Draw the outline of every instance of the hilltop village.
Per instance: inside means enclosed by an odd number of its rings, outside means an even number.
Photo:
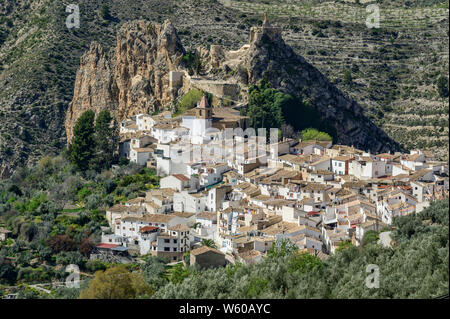
[[[328,141],[305,141],[285,138],[278,142],[266,145],[262,153],[259,149],[255,157],[248,145],[248,138],[235,136],[232,140],[233,146],[244,145],[232,153],[219,162],[213,157],[202,157],[198,160],[181,161],[174,158],[181,151],[179,146],[204,146],[214,142],[229,128],[247,129],[249,119],[232,108],[212,108],[204,95],[198,105],[181,116],[173,117],[168,110],[157,115],[139,114],[120,123],[120,154],[139,165],[155,168],[161,177],[160,188],[148,191],[145,196],[108,208],[105,214],[111,230],[103,232],[101,243],[97,245],[91,259],[119,259],[130,254],[170,257],[171,262],[180,262],[189,251],[191,263],[211,267],[237,261],[248,263],[258,262],[273,245],[286,238],[301,250],[325,259],[341,245],[350,244],[358,246],[368,231],[381,232],[380,244],[390,245],[389,228],[394,217],[421,212],[432,201],[449,197],[448,163],[436,161],[433,155],[416,149],[408,154],[374,154],[345,145],[333,145]],[[216,243],[208,246],[199,244],[205,240]],[[214,133],[208,133],[213,128]]]

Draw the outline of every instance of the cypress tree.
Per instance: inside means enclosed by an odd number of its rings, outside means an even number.
[[[70,149],[70,158],[72,162],[77,169],[81,171],[85,171],[90,168],[90,164],[94,156],[95,149],[94,132],[94,123],[95,113],[91,110],[87,110],[89,111],[84,112],[77,121],[74,127],[74,135],[72,144],[69,149]]]
[[[95,157],[93,161],[92,167],[98,171],[102,169],[106,169],[110,168],[112,164],[116,162],[117,156],[117,149],[119,141],[119,135],[117,122],[113,120],[112,116],[108,110],[105,110],[100,112],[97,116],[95,124]]]

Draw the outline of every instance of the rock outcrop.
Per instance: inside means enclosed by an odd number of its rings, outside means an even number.
[[[123,25],[117,35],[116,51],[106,54],[98,43],[92,43],[89,51],[82,56],[74,87],[74,97],[68,108],[65,125],[68,143],[73,137],[73,127],[77,119],[85,110],[92,109],[97,113],[105,109],[110,110],[119,121],[139,113],[152,112],[170,104],[174,98],[173,92],[169,87],[169,72],[178,68],[185,52],[174,28],[170,21],[166,21],[162,24],[154,24],[144,21],[133,21]]]
[[[103,50],[99,43],[93,42],[90,47],[90,50],[83,55],[80,60],[80,67],[77,73],[74,88],[74,97],[67,110],[65,126],[68,140],[71,140],[73,133],[73,127],[75,122],[82,113],[90,109],[99,112],[104,109],[108,109],[114,113],[116,112],[118,103],[116,99],[118,89],[114,80],[113,71],[110,61]]]
[[[274,87],[286,93],[294,95],[300,95],[308,100],[337,131],[338,143],[355,146],[364,150],[370,150],[374,152],[400,150],[399,145],[388,137],[381,129],[364,116],[364,111],[361,106],[337,88],[318,70],[307,62],[304,58],[296,54],[291,47],[284,42],[281,35],[281,28],[273,27],[266,19],[261,27],[255,27],[251,29],[249,48],[245,57],[244,65],[248,72],[249,83],[255,83],[264,78],[271,82]]]

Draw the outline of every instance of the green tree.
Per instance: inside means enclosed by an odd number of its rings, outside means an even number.
[[[78,299],[129,299],[147,297],[153,295],[154,291],[144,280],[141,275],[129,272],[122,264],[108,269],[105,271],[97,271],[88,288],[82,291]]]
[[[107,4],[103,4],[101,8],[99,13],[101,17],[105,20],[109,20],[111,18],[109,6]]]
[[[353,246],[350,240],[346,240],[346,241],[341,242],[336,249],[335,248],[336,253],[347,249],[353,247]]]
[[[210,239],[202,239],[201,243],[199,243],[203,246],[206,246],[212,248],[217,248],[216,244],[215,244],[214,240]]]
[[[288,239],[281,239],[273,243],[271,248],[267,251],[267,256],[273,258],[277,258],[286,256],[290,255],[298,250],[298,247]]]
[[[113,163],[117,162],[117,150],[119,142],[119,131],[117,122],[113,118],[108,110],[104,110],[99,113],[96,118],[94,132],[95,130],[95,157],[93,158],[93,162],[92,167],[98,171],[102,169],[109,169]]]
[[[323,132],[321,132],[318,130],[313,128],[310,128],[306,129],[301,132],[302,139],[305,141],[313,140],[320,141],[332,141],[332,137],[327,133]]]
[[[377,232],[373,231],[374,230],[370,230],[366,232],[363,237],[362,244],[365,245],[375,242],[376,243],[379,238]]]
[[[246,111],[242,110],[241,114],[249,117],[250,126],[256,130],[258,128],[275,128],[282,129],[284,124],[291,125],[294,131],[300,131],[312,127],[324,132],[335,138],[337,134],[336,130],[328,121],[324,120],[320,112],[312,106],[306,98],[299,97],[295,97],[272,88],[270,83],[263,79],[258,84],[254,85],[249,88],[249,105]],[[269,136],[269,131],[266,132]]]
[[[343,84],[346,85],[350,85],[354,82],[353,81],[351,70],[346,70],[344,71],[343,80]]]
[[[81,171],[85,171],[89,169],[91,162],[94,157],[95,151],[94,123],[95,113],[91,110],[87,110],[89,111],[84,112],[77,121],[74,127],[74,134],[72,143],[69,148],[70,158],[72,162],[77,169]]]
[[[202,64],[200,56],[194,51],[188,51],[183,57],[183,61],[188,70],[189,75],[199,74],[201,72],[202,68]]]
[[[269,135],[269,128],[280,128],[284,121],[282,112],[282,108],[289,96],[286,95],[272,88],[269,82],[263,80],[258,84],[249,88],[249,105],[247,114],[249,117],[250,126],[256,130],[259,128],[266,128]]]
[[[288,261],[288,271],[291,272],[300,271],[298,272],[305,273],[310,271],[314,268],[317,267],[321,268],[323,265],[320,259],[319,258],[308,253],[297,253],[292,255],[292,256]]]
[[[166,270],[166,275],[169,281],[174,284],[178,284],[182,282],[183,282],[184,279],[188,277],[190,273],[189,269],[182,264],[180,263],[179,263]]]
[[[437,82],[437,87],[438,93],[441,98],[445,98],[449,96],[448,79],[445,77],[441,75],[438,79]]]

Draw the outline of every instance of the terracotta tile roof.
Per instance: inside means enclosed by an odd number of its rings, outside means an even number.
[[[145,227],[141,227],[139,231],[139,232],[143,233],[144,232],[151,232],[155,230],[159,229],[159,227],[153,226],[143,226]]]
[[[207,99],[205,95],[203,95],[200,102],[198,107],[201,108],[209,108],[210,106]]]
[[[196,215],[196,219],[206,219],[213,220],[217,218],[217,214],[214,212],[202,212]]]
[[[167,223],[177,216],[161,214],[149,214],[139,219],[140,220],[148,222]]]
[[[205,253],[209,252],[213,252],[221,255],[225,255],[225,254],[217,249],[211,247],[205,246],[204,246],[191,250],[190,254],[194,255],[195,256]]]
[[[188,231],[191,229],[185,225],[181,224],[178,224],[174,226],[169,228],[169,230],[174,231]]]
[[[182,174],[174,174],[171,176],[173,176],[181,181],[188,181],[190,180],[186,175]]]
[[[348,161],[352,159],[352,157],[348,156],[339,156],[332,158],[332,160],[339,161]]]

